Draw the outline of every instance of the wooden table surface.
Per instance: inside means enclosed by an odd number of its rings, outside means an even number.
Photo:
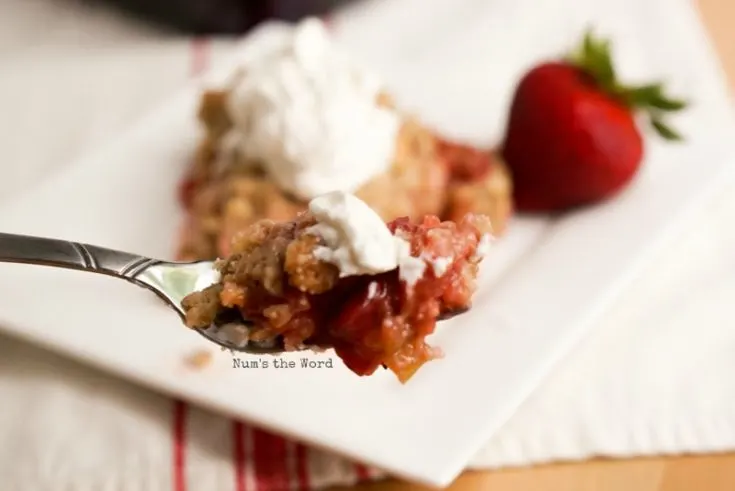
[[[574,464],[551,465],[525,469],[493,472],[479,472],[465,473],[450,487],[449,491],[654,491],[735,491],[735,453],[711,455],[689,457],[636,459],[611,461],[598,460]],[[735,0],[697,0],[702,16],[715,44],[731,83],[735,80]],[[391,480],[347,488],[339,488],[331,491],[419,491],[428,491],[429,488]]]

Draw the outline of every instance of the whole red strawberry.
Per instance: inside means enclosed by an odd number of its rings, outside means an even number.
[[[628,184],[639,169],[643,155],[643,140],[636,123],[636,113],[644,113],[659,135],[668,140],[679,140],[680,136],[663,122],[662,117],[666,112],[682,110],[685,106],[684,102],[665,97],[661,83],[627,88],[617,82],[608,42],[598,40],[588,33],[579,52],[568,60],[545,63],[535,67],[524,76],[516,90],[512,104],[502,154],[513,176],[516,205],[519,210],[532,212],[557,211],[601,201],[614,195]]]

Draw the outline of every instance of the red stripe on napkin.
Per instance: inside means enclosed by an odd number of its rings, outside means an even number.
[[[310,482],[310,477],[308,467],[308,448],[301,444],[297,444],[295,449],[296,455],[296,468],[298,487],[299,491],[306,491],[311,489]]]
[[[210,55],[209,44],[209,38],[197,38],[192,41],[190,51],[190,72],[192,76],[196,76],[202,73],[208,67]]]
[[[186,454],[186,422],[188,409],[186,404],[178,400],[173,403],[172,433],[173,437],[173,465],[172,486],[174,491],[187,491],[185,474]]]
[[[371,478],[371,474],[369,468],[362,464],[357,464],[356,462],[355,467],[355,472],[356,476],[360,481],[367,480]]]
[[[290,479],[287,458],[287,443],[283,438],[258,429],[253,429],[253,455],[256,491],[265,491],[286,490],[290,488]]]
[[[233,462],[235,474],[235,491],[247,491],[246,466],[247,451],[245,445],[245,428],[242,422],[236,421],[233,424],[232,438],[233,454]]]

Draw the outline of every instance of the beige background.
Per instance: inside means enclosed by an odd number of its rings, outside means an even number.
[[[529,469],[494,472],[477,472],[464,474],[450,487],[450,491],[640,491],[704,491],[735,490],[735,453],[730,454],[692,457],[640,459],[621,461],[597,461],[575,464],[546,466]],[[735,81],[735,0],[698,0],[703,19],[709,30],[718,50],[731,84]],[[394,481],[355,486],[351,491],[423,491],[431,489]],[[336,488],[341,491],[348,488]]]

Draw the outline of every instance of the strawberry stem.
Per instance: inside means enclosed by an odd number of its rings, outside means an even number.
[[[663,121],[668,113],[680,111],[687,107],[687,101],[666,96],[662,83],[647,84],[638,86],[630,86],[622,85],[617,79],[611,53],[610,42],[595,37],[590,29],[585,34],[582,44],[572,55],[568,61],[590,76],[601,90],[613,97],[632,110],[637,110],[646,113],[652,127],[662,138],[672,141],[682,140],[682,136]]]

